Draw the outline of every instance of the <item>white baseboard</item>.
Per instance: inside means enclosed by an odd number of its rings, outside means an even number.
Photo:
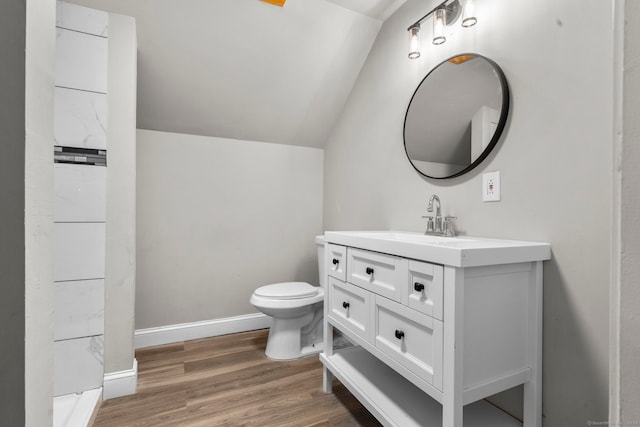
[[[246,315],[189,323],[170,325],[161,327],[136,330],[134,334],[134,345],[136,349],[197,339],[267,328],[270,326],[270,317],[260,313]]]
[[[137,387],[137,361],[134,357],[133,361],[133,365],[132,369],[110,373],[106,373],[104,376],[103,395],[104,400],[135,394]]]

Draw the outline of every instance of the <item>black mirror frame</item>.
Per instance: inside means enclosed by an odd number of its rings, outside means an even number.
[[[500,66],[494,61],[482,55],[474,53],[461,53],[448,58],[432,68],[426,76],[421,81],[414,92],[408,104],[403,125],[403,140],[405,151],[407,158],[412,166],[417,172],[426,177],[432,179],[448,179],[457,177],[465,174],[469,172],[479,165],[492,151],[500,138],[505,127],[510,107],[510,95],[509,86],[505,75]],[[495,131],[488,145],[478,157],[468,166],[462,170],[452,175],[441,177],[434,177],[426,174],[417,168],[409,156],[406,141],[406,123],[409,110],[413,100],[423,83],[431,74],[436,69],[453,58],[464,55],[471,55],[482,58],[488,62],[493,68],[497,75],[502,89],[502,106],[498,123]]]

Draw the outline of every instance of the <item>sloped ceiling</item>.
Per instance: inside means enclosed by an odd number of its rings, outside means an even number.
[[[72,0],[77,4],[135,17],[137,22],[138,40],[138,128],[155,130],[316,147],[322,147],[339,115],[383,21],[406,0],[288,0],[283,8],[256,0]]]

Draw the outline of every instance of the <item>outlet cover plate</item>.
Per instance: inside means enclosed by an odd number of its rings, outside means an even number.
[[[487,202],[496,201],[500,201],[500,172],[498,171],[483,174],[483,185],[482,189],[483,201]]]

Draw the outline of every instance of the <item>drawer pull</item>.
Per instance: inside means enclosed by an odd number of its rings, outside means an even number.
[[[351,305],[347,302],[343,302],[342,304],[343,308],[348,309],[350,306]]]
[[[424,284],[417,282],[416,283],[415,281],[414,286],[415,291],[420,292],[422,292],[425,288]]]
[[[339,264],[339,260],[335,258],[333,258],[332,263],[333,265],[337,265]]]
[[[371,275],[374,273],[374,269],[370,267],[367,267],[366,270],[366,274]]]
[[[404,337],[404,332],[400,330],[395,330],[395,337],[400,340],[402,340]]]

